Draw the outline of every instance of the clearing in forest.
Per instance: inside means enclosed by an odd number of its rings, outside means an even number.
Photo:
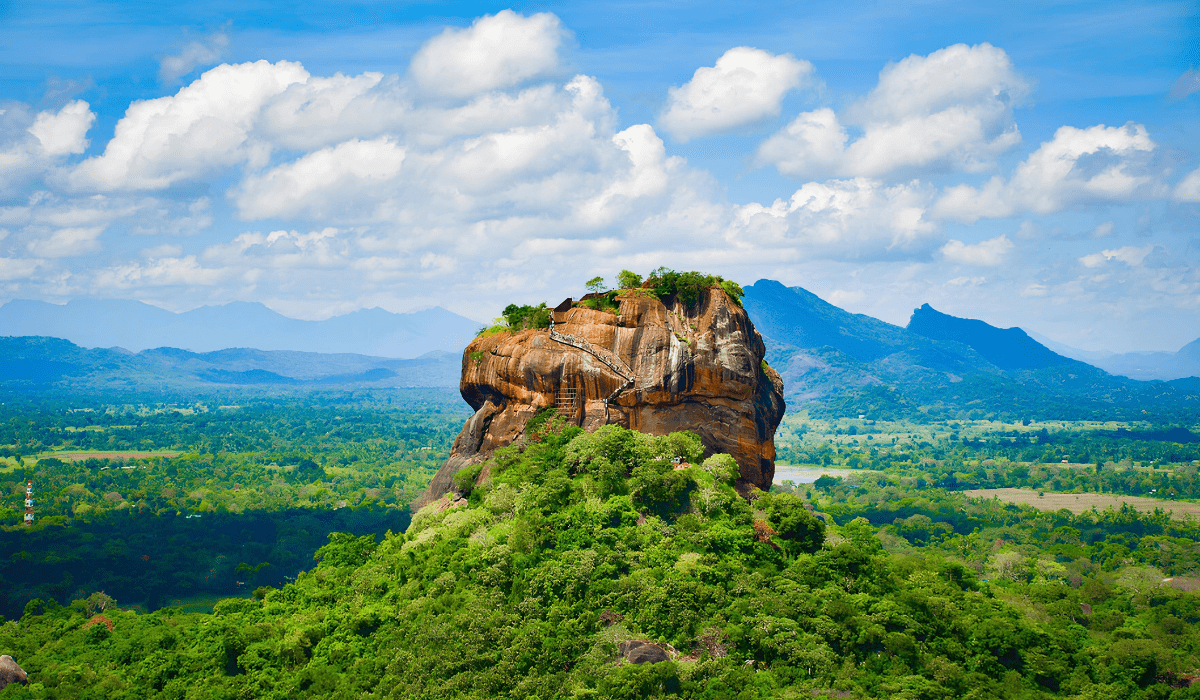
[[[1119,509],[1123,503],[1127,503],[1130,507],[1142,512],[1150,512],[1157,508],[1167,511],[1171,511],[1174,518],[1183,518],[1186,513],[1200,518],[1200,503],[1108,494],[1088,493],[1065,493],[1043,492],[1028,489],[1008,488],[996,488],[992,489],[977,489],[963,491],[967,496],[989,498],[996,497],[1005,502],[1029,505],[1038,509],[1052,511],[1066,509],[1078,514],[1090,510],[1094,506],[1098,511],[1110,508]]]
[[[92,458],[103,459],[110,459],[123,458],[127,459],[136,458],[140,459],[152,457],[164,457],[171,458],[180,455],[180,451],[70,451],[68,452],[48,452],[39,454],[38,458],[54,458],[75,461],[84,460]]]

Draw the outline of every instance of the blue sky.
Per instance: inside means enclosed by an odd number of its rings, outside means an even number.
[[[594,275],[666,266],[717,272],[747,284],[764,277],[806,287],[840,306],[902,324],[919,304],[1005,326],[1018,325],[1084,350],[1173,350],[1200,336],[1200,11],[1195,3],[867,3],[654,4],[266,3],[0,2],[0,299],[137,298],[175,311],[235,300],[260,301],[292,317],[321,318],[370,306],[402,311],[438,304],[483,321],[510,302],[558,301]]]

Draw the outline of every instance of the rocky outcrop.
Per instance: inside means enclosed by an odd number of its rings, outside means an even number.
[[[451,490],[454,475],[465,467],[487,461],[498,448],[514,443],[538,410],[555,406],[566,419],[589,430],[611,423],[654,435],[689,429],[700,436],[708,452],[732,454],[740,468],[739,490],[746,494],[754,487],[767,489],[774,475],[774,432],[784,413],[781,378],[763,362],[765,345],[741,306],[715,286],[690,304],[672,296],[661,301],[646,290],[634,290],[618,297],[619,313],[581,307],[568,300],[552,311],[552,327],[478,337],[463,352],[460,392],[475,411],[455,441],[450,457],[435,476],[422,504]]]
[[[619,643],[618,653],[630,664],[639,665],[650,663],[657,663],[671,660],[671,656],[666,650],[650,641],[642,640],[631,640]]]
[[[10,655],[0,655],[0,690],[10,684],[17,683],[23,685],[28,685],[28,674],[20,667]]]

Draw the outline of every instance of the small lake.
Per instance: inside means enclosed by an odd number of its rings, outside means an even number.
[[[822,475],[828,475],[832,477],[844,477],[854,474],[862,474],[870,472],[870,470],[856,470],[852,469],[808,466],[799,466],[780,464],[776,464],[773,483],[781,483],[786,480],[791,481],[796,484],[813,483]]]

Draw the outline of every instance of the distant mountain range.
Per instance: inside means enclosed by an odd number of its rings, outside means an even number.
[[[1018,328],[1000,329],[978,320],[958,318],[937,311],[927,304],[915,310],[907,327],[899,327],[868,316],[846,312],[800,287],[789,288],[772,280],[761,280],[745,288],[744,305],[768,346],[767,360],[783,375],[787,400],[793,405],[816,401],[825,409],[842,415],[911,416],[920,411],[971,417],[1002,415],[1009,417],[1048,416],[1080,418],[1121,415],[1132,418],[1192,415],[1200,406],[1199,381],[1184,379],[1170,383],[1134,381],[1052,351]]]
[[[65,339],[85,347],[123,348],[134,352],[159,347],[183,348],[193,352],[208,352],[232,348],[323,353],[349,353],[392,358],[414,358],[433,351],[460,352],[475,335],[481,324],[438,307],[413,313],[397,314],[377,308],[361,310],[321,321],[305,321],[286,317],[258,303],[235,302],[219,306],[207,306],[177,314],[139,301],[76,299],[64,305],[18,299],[0,306],[0,336],[45,336]]]
[[[416,359],[398,359],[358,355],[236,349],[197,353],[171,348],[159,348],[133,353],[120,349],[88,349],[59,338],[35,337],[0,337],[0,386],[11,389],[59,389],[89,391],[189,391],[237,387],[278,388],[340,388],[457,387],[462,361],[458,353],[435,351]]]
[[[124,390],[255,388],[264,390],[336,387],[458,387],[462,350],[475,335],[479,324],[439,308],[412,314],[393,314],[374,308],[319,322],[290,320],[258,304],[232,304],[177,314],[136,302],[78,301],[61,306],[35,302],[11,302],[0,308],[0,334],[38,333],[43,337],[0,337],[0,386],[13,389]],[[1106,372],[1122,356],[1110,356],[1105,370],[1074,358],[1060,346],[1048,347],[1019,328],[999,329],[982,321],[943,314],[926,304],[915,310],[906,328],[830,305],[805,289],[761,279],[745,289],[743,303],[768,347],[767,359],[784,377],[787,403],[833,414],[881,417],[1030,417],[1140,419],[1194,423],[1200,410],[1200,377],[1144,382]],[[1200,340],[1177,352],[1142,355],[1170,355],[1177,369],[1200,357]],[[88,350],[84,345],[120,347]]]
[[[1189,377],[1200,377],[1200,339],[1187,344],[1177,352],[1146,352],[1116,353],[1079,350],[1056,342],[1043,336],[1031,333],[1039,342],[1060,354],[1098,367],[1112,374],[1143,380],[1171,380]]]

